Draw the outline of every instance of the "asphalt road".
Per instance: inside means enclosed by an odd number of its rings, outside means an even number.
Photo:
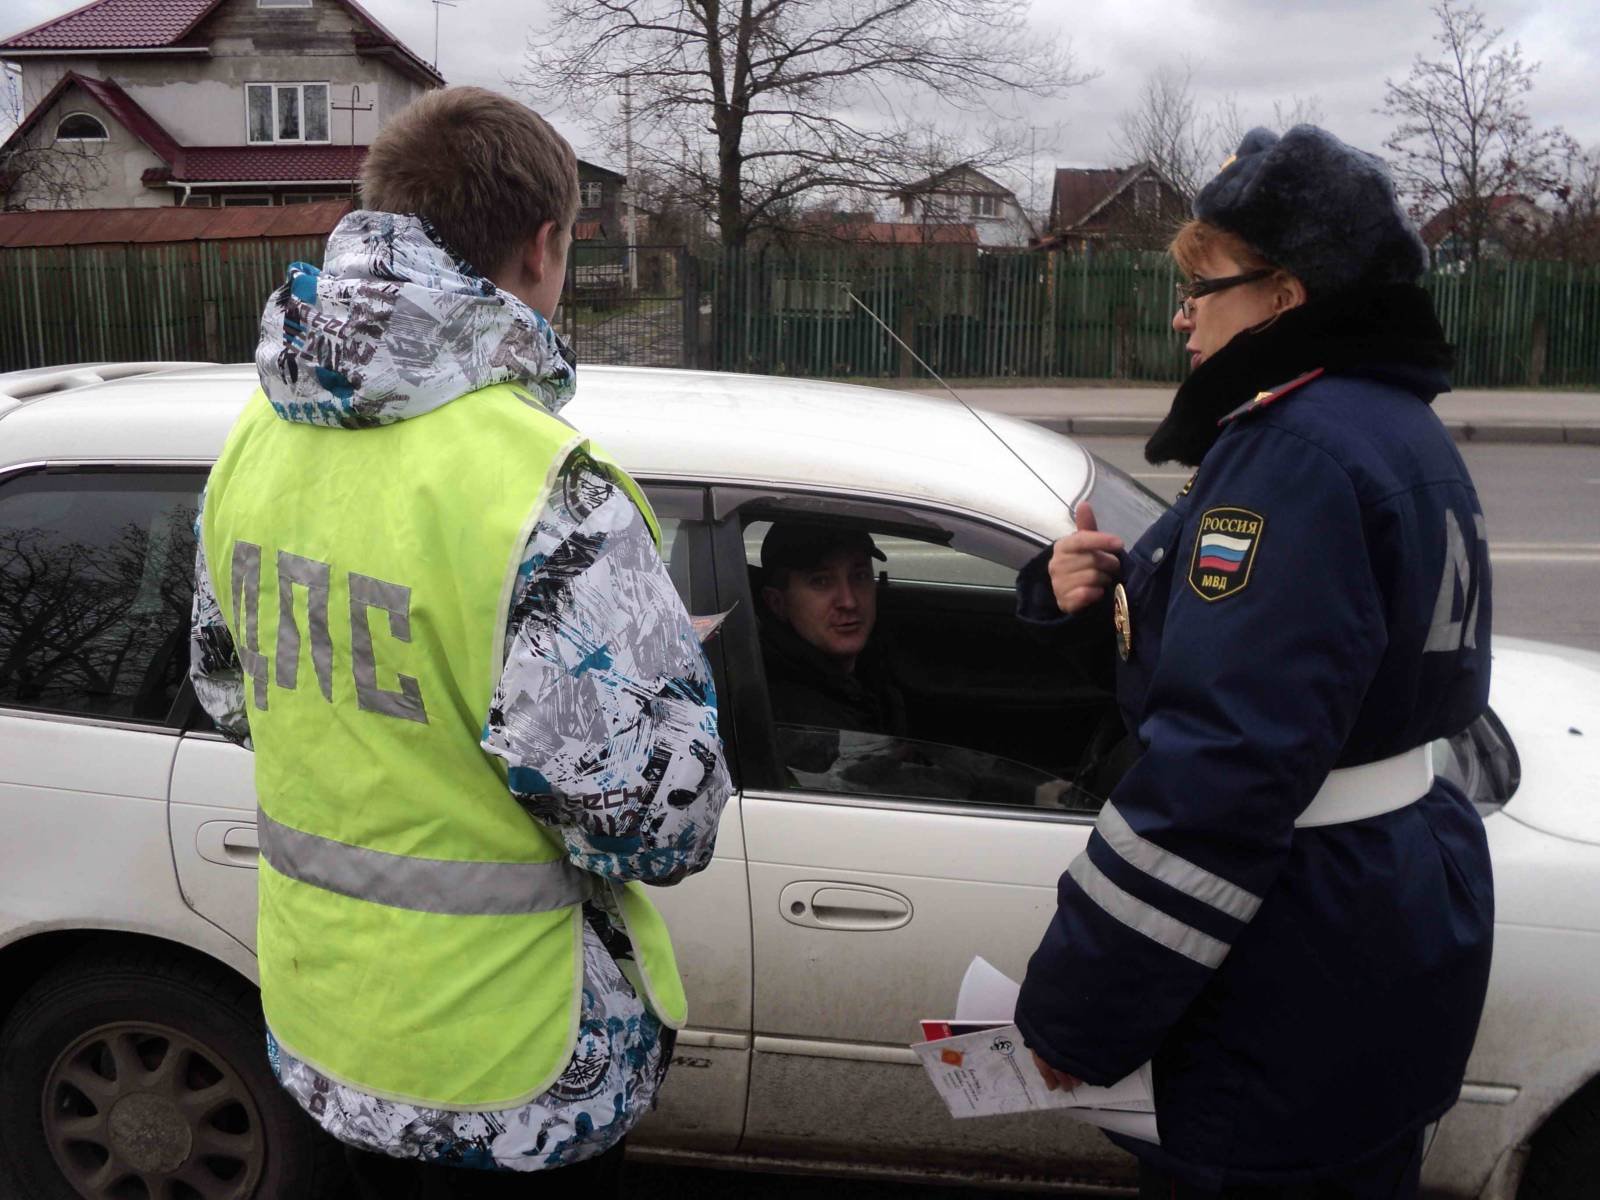
[[[1494,582],[1494,628],[1498,634],[1528,637],[1600,651],[1600,446],[1551,444],[1533,445],[1486,443],[1461,447],[1478,488],[1489,531]],[[1190,474],[1175,464],[1153,467],[1143,461],[1141,438],[1084,438],[1082,444],[1170,500]]]

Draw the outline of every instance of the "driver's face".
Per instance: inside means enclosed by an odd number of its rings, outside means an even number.
[[[812,568],[790,570],[785,588],[766,588],[767,601],[777,616],[787,621],[803,640],[832,657],[853,661],[864,649],[874,627],[876,614],[876,592],[870,556],[866,550],[839,550]]]

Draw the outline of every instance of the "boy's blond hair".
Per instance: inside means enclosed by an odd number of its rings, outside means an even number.
[[[361,174],[361,202],[366,209],[419,215],[429,221],[452,251],[491,278],[546,221],[554,221],[562,236],[568,235],[579,205],[576,159],[570,144],[539,115],[517,101],[482,88],[463,86],[428,92],[411,103],[383,128],[369,149]]]

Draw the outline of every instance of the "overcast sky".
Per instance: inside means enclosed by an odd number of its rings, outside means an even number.
[[[1069,36],[1078,65],[1099,77],[1053,101],[1031,101],[1017,119],[1040,129],[1034,177],[1047,198],[1051,167],[1115,165],[1111,136],[1119,114],[1134,103],[1146,72],[1157,66],[1190,64],[1201,106],[1208,108],[1232,93],[1245,120],[1270,124],[1274,101],[1315,98],[1325,125],[1346,140],[1378,152],[1391,123],[1372,111],[1382,99],[1384,78],[1402,79],[1417,52],[1431,53],[1436,22],[1424,0],[1163,0],[1033,0],[1033,18],[1040,30]],[[1507,41],[1520,40],[1526,59],[1542,64],[1527,104],[1538,122],[1563,125],[1586,146],[1600,145],[1600,106],[1594,103],[1600,72],[1600,4],[1593,0],[1479,0],[1491,26],[1504,26]],[[542,21],[543,0],[460,0],[440,13],[439,68],[449,81],[506,89],[505,79],[520,69],[526,31]],[[435,6],[427,0],[362,0],[365,6],[425,59],[433,58]],[[76,7],[82,0],[8,0],[0,26],[1,37]],[[550,114],[586,158],[619,168],[570,115]],[[1009,182],[1025,193],[1027,164]]]

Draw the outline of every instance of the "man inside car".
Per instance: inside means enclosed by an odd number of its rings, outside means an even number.
[[[872,791],[930,798],[1030,806],[1063,806],[1069,785],[1049,773],[974,749],[915,740],[904,692],[894,672],[885,640],[876,630],[879,588],[872,560],[887,560],[866,530],[794,521],[777,521],[762,542],[760,637],[781,761],[794,784],[818,790],[848,792]]]
[[[857,529],[780,521],[773,524],[761,544],[762,648],[775,720],[781,725],[899,735],[907,733],[904,699],[873,636],[877,614],[877,586],[872,561],[886,559],[867,532]]]

